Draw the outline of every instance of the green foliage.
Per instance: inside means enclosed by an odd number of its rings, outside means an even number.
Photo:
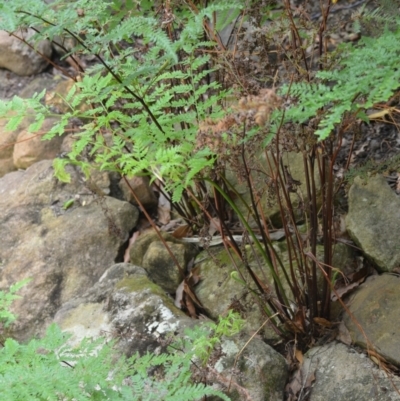
[[[303,82],[284,87],[282,92],[298,99],[297,104],[286,111],[286,119],[299,123],[303,123],[312,117],[319,116],[320,120],[318,128],[315,133],[321,140],[326,139],[334,129],[343,119],[345,113],[351,113],[358,118],[367,119],[364,110],[372,107],[375,103],[388,100],[399,87],[400,77],[400,71],[398,67],[398,61],[400,53],[400,21],[397,20],[396,30],[386,28],[382,34],[376,38],[363,37],[356,46],[344,45],[338,67],[330,71],[321,71],[316,74],[317,82],[308,83]]]
[[[129,359],[117,358],[112,343],[108,343],[102,338],[94,341],[85,339],[78,347],[73,348],[68,343],[69,336],[62,332],[57,325],[51,324],[43,339],[33,339],[26,344],[21,344],[8,337],[0,351],[0,387],[2,391],[2,399],[9,401],[29,400],[34,401],[61,400],[66,401],[70,400],[149,401],[185,401],[198,400],[207,395],[217,396],[224,400],[229,401],[228,396],[205,385],[191,382],[191,361],[195,355],[195,348],[188,343],[188,348],[174,353],[157,355],[149,354],[143,356],[135,355]],[[11,287],[8,293],[0,292],[0,319],[8,323],[14,318],[7,311],[16,291],[24,285],[25,281]],[[156,376],[151,375],[156,371],[158,372]],[[195,340],[202,341],[201,337]]]
[[[181,340],[182,345],[179,348],[191,349],[195,356],[200,359],[204,363],[206,363],[215,347],[221,340],[222,336],[232,336],[238,333],[243,328],[245,321],[241,319],[239,314],[238,314],[230,310],[226,316],[220,317],[218,324],[211,322],[205,324],[186,331],[185,332],[187,338]],[[177,347],[179,343],[178,343],[173,346]]]
[[[9,307],[10,307],[13,301],[20,298],[20,296],[16,295],[16,292],[24,286],[31,280],[26,279],[24,280],[12,285],[7,292],[0,291],[0,323],[3,323],[4,327],[8,327],[17,317],[9,311]]]
[[[70,91],[65,100],[70,108],[47,134],[45,140],[61,134],[70,118],[80,118],[87,123],[78,135],[68,158],[69,162],[87,168],[88,161],[85,152],[89,149],[90,162],[102,170],[115,171],[131,176],[145,171],[162,180],[168,190],[174,192],[173,200],[178,201],[185,186],[190,186],[198,172],[214,163],[215,155],[208,149],[196,150],[196,136],[199,122],[207,118],[216,118],[223,115],[219,105],[226,94],[215,81],[209,79],[214,72],[208,50],[216,46],[211,40],[204,41],[203,21],[211,19],[215,12],[225,13],[232,12],[227,22],[237,15],[239,6],[236,2],[220,1],[196,12],[185,6],[171,6],[176,21],[174,34],[168,33],[168,24],[163,24],[158,14],[145,2],[120,1],[98,2],[87,0],[76,0],[72,8],[70,2],[56,1],[49,6],[40,0],[16,1],[4,6],[0,24],[0,28],[9,31],[22,27],[34,26],[39,33],[35,35],[36,41],[45,38],[59,42],[59,37],[72,38],[76,45],[67,55],[94,55],[99,62],[84,72],[82,78]],[[35,120],[30,130],[39,130],[45,115],[51,114],[49,109],[42,105],[43,93],[27,101],[16,97],[10,103],[0,103],[0,117],[8,117],[10,109],[15,113],[6,126],[10,129],[16,129],[26,114],[33,114]],[[63,181],[69,181],[64,162],[55,162],[56,175]]]

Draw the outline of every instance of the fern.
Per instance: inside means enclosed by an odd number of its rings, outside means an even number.
[[[3,323],[4,327],[8,327],[16,318],[14,314],[9,311],[9,309],[13,301],[21,297],[15,294],[18,291],[30,281],[28,278],[24,280],[12,285],[7,292],[0,291],[0,323]]]
[[[328,137],[334,129],[342,120],[345,113],[349,112],[360,118],[366,119],[364,111],[376,103],[388,100],[400,86],[400,71],[398,67],[398,61],[400,54],[400,21],[397,20],[396,30],[392,31],[386,28],[381,36],[377,38],[364,37],[356,47],[346,46],[338,69],[318,72],[316,76],[318,83],[303,83],[293,84],[290,88],[287,86],[283,88],[283,93],[291,95],[297,99],[297,104],[289,109],[286,114],[286,119],[296,122],[303,123],[313,116],[322,116],[315,134],[322,140]]]
[[[204,20],[211,20],[214,12],[227,13],[232,10],[231,18],[238,15],[240,7],[235,3],[223,1],[199,10],[197,14],[184,7],[174,9],[179,33],[172,40],[159,21],[159,16],[151,11],[150,2],[137,3],[114,1],[110,3],[79,0],[71,8],[69,2],[57,1],[48,6],[39,0],[16,1],[4,6],[7,18],[0,18],[0,28],[10,31],[22,27],[35,26],[38,32],[36,40],[47,38],[51,40],[58,36],[68,36],[74,39],[76,45],[66,56],[78,53],[95,55],[99,63],[86,71],[82,80],[74,85],[65,99],[70,109],[44,138],[49,139],[62,133],[69,119],[79,117],[87,123],[78,135],[67,160],[71,163],[85,167],[88,161],[100,168],[130,175],[145,171],[157,171],[167,190],[173,191],[173,199],[178,200],[183,189],[181,184],[190,185],[198,172],[211,165],[214,159],[210,152],[195,152],[197,126],[199,121],[207,117],[214,118],[221,116],[221,110],[218,105],[227,95],[217,84],[206,79],[214,70],[210,67],[210,58],[203,49],[216,45],[211,41],[202,41]],[[31,130],[39,130],[46,115],[51,114],[49,109],[41,104],[42,97],[26,101],[15,97],[10,104],[16,112],[9,121],[8,128],[16,129],[25,115],[32,111],[35,117]],[[68,174],[65,170],[66,162],[55,162],[57,176],[64,181],[68,180]],[[6,116],[8,106],[3,104],[0,108],[0,118]],[[91,161],[82,157],[90,146]],[[107,146],[103,136],[108,135]],[[110,5],[115,12],[110,14]],[[133,42],[141,44],[134,47]]]
[[[111,343],[107,343],[102,337],[94,341],[85,339],[74,349],[68,343],[69,336],[62,332],[57,325],[51,324],[43,339],[34,339],[25,344],[21,344],[10,338],[6,339],[0,351],[0,387],[2,391],[2,399],[9,401],[29,400],[33,401],[56,400],[70,401],[74,400],[145,401],[192,401],[199,400],[206,396],[216,396],[226,401],[230,401],[226,395],[202,384],[191,382],[191,360],[195,355],[191,340],[187,344],[187,348],[177,351],[177,346],[172,354],[147,354],[143,356],[135,355],[128,359],[122,358],[117,359]],[[12,285],[8,292],[0,291],[0,320],[8,324],[15,318],[8,310],[11,303],[18,296],[14,295],[28,280]],[[159,369],[158,377],[153,377],[148,373]],[[225,325],[222,330],[227,333]]]

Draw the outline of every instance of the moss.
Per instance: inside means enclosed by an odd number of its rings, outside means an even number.
[[[158,295],[162,297],[166,296],[164,291],[157,285],[151,281],[145,276],[141,276],[127,277],[119,281],[116,285],[116,289],[120,289],[125,288],[130,292],[140,292],[146,290],[150,290],[153,294]]]

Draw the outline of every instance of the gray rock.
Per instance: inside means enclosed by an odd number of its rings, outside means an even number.
[[[371,343],[386,360],[399,367],[400,367],[400,349],[398,345],[398,335],[400,331],[400,322],[398,316],[398,312],[400,309],[400,294],[399,290],[400,282],[400,277],[389,274],[384,274],[380,276],[373,276],[367,279],[365,283],[361,285],[351,297],[348,304],[349,309]],[[365,337],[358,326],[348,314],[344,314],[344,323],[348,329],[353,342],[358,345],[367,348],[367,342]]]
[[[96,283],[103,273],[121,254],[122,248],[129,236],[129,232],[136,224],[138,213],[137,209],[128,203],[107,197],[96,197],[84,187],[83,176],[76,170],[71,167],[72,184],[64,184],[55,179],[51,161],[43,161],[33,165],[25,171],[9,173],[0,179],[0,268],[0,289],[7,288],[14,283],[28,277],[33,280],[20,292],[23,298],[15,302],[12,310],[20,317],[12,332],[19,340],[25,340],[40,332],[63,304]],[[67,200],[70,204],[69,208],[62,207]]]
[[[264,151],[247,161],[253,170],[252,180],[261,198],[259,202],[267,221],[271,221],[275,227],[282,227],[282,221],[279,207],[276,196],[276,191],[271,178],[277,175],[275,166],[271,170],[269,166],[272,160],[267,161]],[[295,216],[298,221],[305,217],[301,209],[301,199],[307,199],[307,192],[306,177],[304,167],[303,155],[298,152],[290,152],[282,151],[282,162],[293,180],[298,183],[297,191],[289,193],[290,198]],[[240,175],[233,167],[228,167],[226,172],[227,178],[234,186],[236,190],[253,212],[250,194],[247,187],[246,181],[243,177],[239,179]],[[256,227],[255,221],[241,200],[238,199],[234,202],[241,212],[247,219],[251,226]],[[317,194],[320,190],[320,181],[317,177],[318,173],[314,170],[314,174]]]
[[[70,300],[56,313],[55,320],[63,330],[70,332],[73,336],[73,341],[79,341],[85,337],[95,338],[101,336],[118,339],[120,351],[129,356],[137,352],[141,354],[165,350],[162,341],[169,334],[183,333],[183,329],[194,325],[196,321],[189,318],[181,311],[174,306],[173,301],[161,288],[150,281],[145,270],[140,267],[125,263],[121,263],[109,267],[94,287],[88,287],[82,295]]]
[[[395,193],[388,185],[384,177],[379,174],[370,178],[365,181],[357,176],[349,192],[349,210],[346,220],[346,225],[349,233],[353,239],[362,249],[365,254],[375,263],[381,272],[391,271],[396,267],[400,267],[400,200]]]
[[[314,375],[316,379],[311,389],[310,401],[342,401],[346,400],[357,401],[392,401],[399,400],[399,395],[396,391],[393,385],[394,383],[399,389],[400,381],[398,378],[388,378],[386,374],[373,363],[367,356],[352,349],[340,343],[331,343],[326,345],[314,348],[306,353],[301,371],[301,375],[303,380],[303,384]],[[308,389],[305,387],[301,390],[303,397]]]
[[[243,276],[237,276],[235,281],[233,274],[237,274],[233,263],[226,250],[222,248],[215,248],[203,252],[195,259],[199,261],[196,265],[202,281],[194,288],[196,295],[204,307],[209,317],[216,318],[231,307],[241,312],[242,317],[246,319],[246,328],[251,332],[258,331],[262,325],[269,317],[260,311],[259,298],[248,289],[251,289],[258,293],[257,287],[242,263],[239,263],[238,258],[234,257],[237,265]],[[258,260],[261,264],[261,269],[247,245],[248,260],[255,273],[270,290],[270,294],[274,297],[275,293],[272,274],[269,268],[259,255]],[[347,247],[340,245],[335,247],[334,254],[334,267],[344,270],[349,261],[351,253],[347,252]],[[285,268],[289,271],[289,260],[286,242],[274,242],[274,247]],[[279,340],[278,335],[268,322],[259,333],[267,340]],[[293,299],[289,286],[281,273],[282,285],[289,299]],[[323,248],[318,245],[318,257],[323,260]],[[243,277],[250,287],[248,288],[241,282]],[[319,274],[319,283],[322,284],[324,278]],[[208,252],[212,252],[211,256]]]
[[[150,186],[150,182],[149,177],[145,176],[133,176],[135,177],[128,178],[127,181],[144,208],[151,208],[156,206],[158,201],[157,197],[155,196],[154,192]],[[123,194],[124,199],[136,205],[138,205],[129,187],[124,179],[120,179],[119,186]]]
[[[221,348],[222,356],[218,358],[215,364],[215,368],[210,372],[210,376],[213,376],[214,382],[218,379],[227,387],[232,390],[227,393],[232,401],[241,401],[245,400],[258,401],[279,401],[283,400],[283,393],[288,373],[288,367],[285,359],[271,347],[258,338],[253,338],[249,341],[248,337],[242,334],[231,337],[224,337],[221,342]]]
[[[150,279],[166,291],[171,294],[175,292],[182,280],[179,270],[174,261],[156,233],[151,231],[141,235],[132,247],[130,251],[130,263],[143,267],[148,273]],[[196,255],[197,251],[196,247],[192,244],[184,243],[169,234],[161,233],[161,234],[183,270],[185,270],[190,260]]]
[[[111,338],[117,338],[120,351],[129,356],[137,352],[141,354],[148,352],[156,353],[165,351],[167,342],[163,341],[170,335],[183,336],[184,329],[198,325],[198,321],[189,318],[173,305],[173,301],[161,288],[150,281],[144,269],[127,263],[121,263],[111,266],[93,287],[87,289],[86,293],[65,303],[55,316],[55,320],[63,330],[72,334],[72,343],[77,342],[86,337],[93,338],[104,336]],[[246,400],[261,401],[266,399],[273,401],[283,400],[283,391],[287,376],[287,365],[283,357],[259,339],[253,338],[250,342],[248,336],[243,334],[232,337],[224,337],[221,341],[221,349],[216,351],[217,357],[211,357],[208,367],[204,369],[208,374],[207,380],[223,391],[230,387],[229,396],[234,400]]]
[[[5,127],[8,121],[4,120],[0,120],[0,177],[12,171],[16,170],[13,159],[13,152],[15,141],[17,140],[18,132],[14,131],[6,131]]]
[[[33,49],[29,46],[7,32],[5,31],[0,31],[0,68],[5,68],[19,75],[24,76],[33,75],[41,72],[49,65],[45,58],[50,59],[52,52],[51,42],[47,40],[42,40],[35,44]],[[27,30],[15,32],[15,35],[22,38],[30,43],[32,42],[30,39],[35,33],[33,29],[29,28]]]
[[[201,279],[200,283],[194,288],[196,295],[204,307],[207,314],[209,317],[216,319],[232,306],[236,310],[240,310],[242,318],[246,320],[246,329],[250,332],[254,332],[260,329],[263,323],[268,319],[267,315],[262,313],[255,297],[245,285],[232,277],[232,273],[236,274],[236,270],[225,249],[211,249],[212,257],[205,251],[200,254],[196,259],[200,261],[196,266]],[[260,332],[265,339],[272,340],[277,340],[279,337],[268,322]],[[241,263],[234,257],[245,278],[250,284],[249,286],[257,291],[248,274]],[[265,273],[271,279],[267,268],[264,269],[264,274],[260,270],[258,266],[253,262],[251,264],[258,276],[264,278]],[[241,280],[240,275],[236,278]]]

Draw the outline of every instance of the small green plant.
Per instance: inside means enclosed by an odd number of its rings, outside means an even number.
[[[26,279],[12,285],[7,292],[0,291],[0,324],[1,322],[6,329],[10,324],[15,321],[16,317],[13,313],[11,313],[9,309],[13,301],[20,298],[20,296],[16,295],[17,290],[18,291],[28,283],[31,279]]]
[[[2,393],[2,399],[9,401],[29,400],[34,401],[57,400],[70,401],[74,400],[145,401],[171,400],[194,401],[211,394],[226,401],[230,400],[226,395],[202,384],[191,382],[191,372],[192,360],[199,351],[194,341],[203,342],[207,339],[200,337],[189,342],[183,352],[174,347],[174,352],[169,354],[164,353],[159,355],[147,354],[143,356],[135,355],[128,359],[117,356],[112,343],[107,343],[105,339],[85,340],[78,346],[73,348],[68,343],[69,336],[61,331],[57,325],[51,324],[42,339],[33,339],[26,344],[21,344],[11,338],[6,339],[0,350],[0,386]],[[15,297],[14,293],[26,283],[22,282],[11,287],[9,292],[0,292],[0,319],[8,324],[14,318],[6,309]],[[231,317],[227,325],[235,324]],[[224,326],[219,333],[228,332]],[[151,372],[158,371],[156,376],[151,376]]]
[[[392,29],[385,28],[382,34],[377,37],[363,37],[357,45],[342,44],[340,58],[335,68],[328,71],[320,71],[316,73],[316,79],[311,82],[294,83],[281,89],[283,94],[292,96],[297,99],[297,104],[287,110],[285,116],[286,120],[302,124],[314,117],[318,117],[319,125],[314,134],[321,140],[325,140],[334,131],[335,127],[344,122],[346,114],[368,121],[365,111],[377,103],[387,101],[400,86],[400,72],[398,66],[398,61],[400,54],[400,20],[398,16]]]
[[[235,2],[219,1],[200,9],[176,2],[128,2],[117,1],[101,2],[77,0],[72,8],[70,2],[55,1],[50,6],[40,0],[16,1],[2,5],[0,27],[17,36],[15,30],[34,26],[37,33],[33,39],[39,40],[48,38],[63,48],[59,37],[72,39],[76,45],[67,55],[73,58],[78,54],[94,56],[98,62],[93,67],[78,71],[82,78],[77,81],[64,100],[69,109],[43,138],[49,139],[62,134],[71,118],[80,118],[86,123],[76,135],[72,150],[66,158],[54,160],[55,175],[64,182],[70,179],[64,167],[69,163],[79,165],[86,174],[94,165],[102,170],[117,171],[126,177],[145,172],[162,181],[167,191],[172,191],[174,201],[179,200],[184,189],[192,184],[197,173],[214,163],[215,156],[207,147],[196,149],[196,136],[199,122],[207,118],[222,117],[221,101],[228,95],[212,77],[215,72],[210,55],[217,47],[215,32],[209,27],[209,38],[204,37],[204,24],[212,20],[215,13],[231,10],[227,23],[239,13],[239,7]],[[8,103],[0,102],[0,118],[10,118],[6,128],[16,129],[26,115],[31,115],[34,121],[29,127],[29,132],[36,132],[40,129],[45,117],[54,114],[43,103],[44,92],[26,100],[16,97]],[[160,8],[164,10],[164,17],[157,13]]]
[[[192,329],[185,331],[186,339],[182,339],[183,347],[178,342],[173,345],[174,348],[178,347],[186,349],[190,348],[196,357],[200,359],[204,365],[208,361],[211,354],[215,349],[216,345],[220,343],[222,336],[232,336],[238,333],[244,326],[245,321],[236,313],[231,310],[230,309],[226,316],[220,318],[218,323],[210,322]]]

